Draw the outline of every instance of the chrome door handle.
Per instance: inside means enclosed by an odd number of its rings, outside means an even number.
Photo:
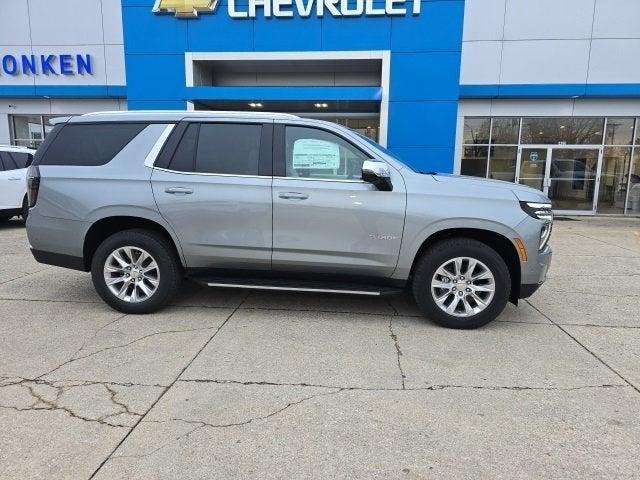
[[[11,177],[7,179],[11,181],[17,181],[22,179],[19,177]]]
[[[165,192],[169,194],[180,195],[184,195],[191,194],[193,193],[193,189],[184,187],[165,187]]]
[[[283,199],[302,200],[308,199],[309,195],[307,194],[295,192],[280,192],[278,196]]]

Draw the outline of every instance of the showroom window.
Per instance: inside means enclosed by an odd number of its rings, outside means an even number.
[[[464,118],[464,140],[463,155],[461,165],[461,174],[510,181],[515,181],[516,168],[520,127],[520,118]]]
[[[522,117],[465,117],[460,174],[523,183],[546,192],[559,210],[578,210],[609,214],[640,214],[640,120],[632,117]]]
[[[45,137],[54,127],[49,124],[49,120],[68,115],[10,115],[9,119],[11,136],[11,144],[19,146],[23,146],[35,149],[39,147]]]
[[[352,118],[348,117],[337,118],[334,120],[329,120],[351,129],[377,142],[379,141],[379,119],[377,116],[375,117]]]
[[[522,118],[522,126],[521,143],[543,145],[549,144],[556,145],[602,145],[605,118],[559,118]]]
[[[615,214],[625,213],[625,203],[629,192],[629,202],[636,193],[640,194],[640,187],[635,189],[638,179],[629,174],[634,150],[635,118],[607,118],[602,161],[597,209],[598,213]],[[626,213],[640,213],[640,208],[633,212],[630,207]]]
[[[629,193],[627,203],[627,209],[626,213],[629,214],[640,215],[640,144],[636,138],[636,148],[633,157],[633,161],[629,182]]]

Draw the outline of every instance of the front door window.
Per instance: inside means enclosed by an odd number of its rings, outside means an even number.
[[[340,180],[361,180],[363,162],[370,158],[360,150],[341,138],[328,131],[312,128],[293,126],[287,126],[285,132],[286,176],[296,178]]]

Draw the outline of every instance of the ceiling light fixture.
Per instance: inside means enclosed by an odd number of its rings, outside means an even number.
[[[252,102],[248,105],[252,108],[262,108],[263,106],[263,104],[259,102]]]
[[[328,108],[328,104],[326,103],[316,103],[313,105],[317,108]]]

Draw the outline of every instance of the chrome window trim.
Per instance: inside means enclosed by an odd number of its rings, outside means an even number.
[[[145,167],[152,168],[161,150],[173,129],[174,129],[177,124],[173,123],[171,124],[167,124],[165,128],[162,132],[149,152],[145,158],[144,165]]]
[[[362,180],[337,179],[315,178],[299,177],[275,176],[274,175],[273,179],[284,180],[291,180],[314,181],[331,182],[346,183],[368,183]]]
[[[189,175],[223,177],[246,178],[252,178],[282,180],[292,180],[315,181],[327,182],[350,183],[366,184],[367,182],[360,180],[333,179],[311,178],[293,177],[271,176],[252,175],[232,174],[211,173],[199,172],[187,172],[168,169],[154,166],[153,169],[155,170],[178,174]]]
[[[270,176],[253,175],[231,174],[214,173],[200,172],[192,172],[178,171],[154,166],[153,169],[155,170],[178,174],[187,175],[206,176],[223,177],[246,178],[250,178],[271,179],[275,177]]]

